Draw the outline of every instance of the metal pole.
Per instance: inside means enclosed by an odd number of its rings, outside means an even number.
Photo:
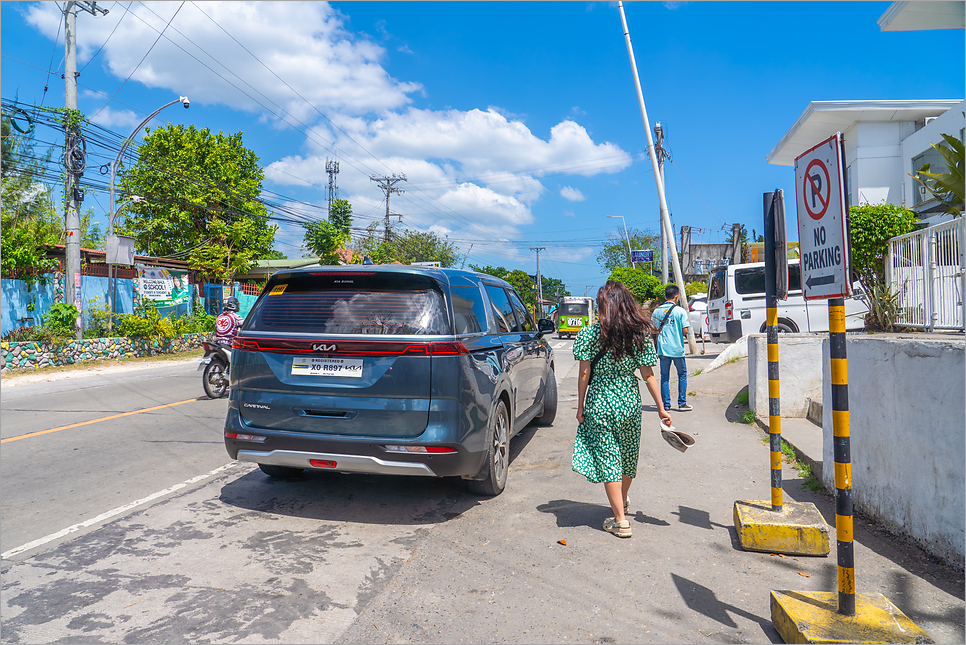
[[[771,502],[773,511],[782,511],[783,505],[781,435],[779,359],[777,304],[777,271],[775,251],[775,193],[769,192],[763,194],[764,228],[763,226],[765,273],[767,357],[768,379],[768,400],[771,482]]]
[[[542,283],[539,260],[540,251],[545,249],[547,247],[530,247],[530,250],[536,251],[536,267],[537,289],[537,305],[539,313],[538,319],[543,317],[542,300],[543,302],[542,291]]]
[[[69,165],[71,139],[76,127],[71,123],[73,114],[68,112],[65,127],[65,187],[67,206],[65,217],[66,240],[65,301],[72,304],[80,311],[82,306],[80,292],[80,222],[78,196],[78,177],[72,170]],[[65,109],[77,110],[76,61],[76,23],[75,2],[68,0],[64,5],[65,27]],[[81,316],[75,322],[75,335],[77,340],[82,339]]]
[[[668,232],[672,231],[665,193],[663,179],[661,178],[656,156],[637,68],[622,2],[619,0],[618,5],[634,79],[639,105],[641,111],[647,142],[648,153],[651,161],[660,203],[662,221]],[[684,282],[673,234],[669,234],[668,238],[673,262],[673,269],[675,281],[680,289],[684,293]],[[698,353],[693,330],[689,326],[688,340],[691,355]]]
[[[828,300],[831,378],[834,468],[836,495],[836,524],[838,579],[838,613],[849,616],[855,615],[855,570],[853,544],[853,507],[850,444],[850,430],[848,392],[848,375],[845,324],[844,298],[833,298]]]
[[[622,216],[610,215],[609,218],[618,218],[622,219],[623,226],[625,235],[625,241],[628,255],[627,259],[633,268],[636,268],[636,263],[633,262],[632,258],[632,254],[625,218]]]
[[[111,183],[110,187],[109,236],[114,236],[115,204],[115,188],[117,167],[126,150],[140,130],[164,109],[176,103],[182,103],[187,110],[190,104],[189,98],[183,96],[178,99],[169,102],[157,109],[145,118],[132,132],[130,136],[126,139],[117,156],[110,164]],[[112,281],[114,271],[113,263],[109,263],[109,288],[108,292],[109,330],[111,330],[114,314],[114,303]]]

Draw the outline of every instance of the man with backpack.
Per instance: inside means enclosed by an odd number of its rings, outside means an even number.
[[[670,369],[673,362],[678,378],[678,411],[690,411],[694,408],[686,403],[687,377],[685,361],[684,343],[688,336],[690,321],[688,312],[679,305],[680,290],[675,284],[668,284],[665,289],[665,303],[655,309],[652,315],[652,322],[657,329],[655,342],[660,365],[660,378],[661,393],[665,409],[670,410]]]

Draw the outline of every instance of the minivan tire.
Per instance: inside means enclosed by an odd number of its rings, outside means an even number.
[[[468,480],[468,487],[471,492],[486,496],[496,496],[504,491],[507,479],[509,463],[510,420],[505,401],[499,400],[488,433],[488,448],[484,468],[486,476],[483,480]]]
[[[267,475],[273,478],[288,480],[299,478],[303,473],[303,469],[299,468],[288,467],[265,464],[258,464],[260,469]]]
[[[554,370],[551,367],[548,371],[543,402],[544,406],[542,415],[533,419],[533,424],[540,426],[548,426],[552,424],[555,418],[557,407],[557,387]]]

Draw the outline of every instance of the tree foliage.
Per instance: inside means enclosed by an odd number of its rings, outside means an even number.
[[[868,294],[885,284],[884,262],[890,238],[914,231],[918,220],[914,212],[907,207],[883,203],[852,206],[849,210],[850,220],[851,248],[853,269]]]
[[[148,132],[138,151],[138,160],[134,166],[120,173],[121,194],[143,196],[145,201],[129,206],[121,220],[119,230],[135,237],[135,245],[141,252],[157,256],[186,255],[189,266],[208,279],[231,280],[236,273],[246,271],[253,261],[272,248],[277,225],[269,224],[266,206],[259,199],[264,175],[257,156],[243,145],[242,133],[213,135],[210,130],[170,125]]]
[[[685,295],[689,298],[699,293],[708,293],[708,283],[704,282],[694,282],[685,285]]]
[[[640,305],[644,305],[648,300],[663,299],[664,288],[659,278],[647,274],[644,270],[627,267],[618,267],[612,271],[608,279],[623,283],[631,292]]]
[[[501,266],[489,266],[470,265],[471,270],[488,274],[502,279],[511,284],[529,309],[533,311],[536,305],[537,299],[536,283],[534,277],[519,269],[511,270]],[[559,300],[564,297],[571,295],[562,280],[541,274],[541,281],[544,300]]]
[[[622,232],[609,234],[609,241],[605,243],[597,256],[597,262],[604,270],[609,271],[622,267],[631,267],[630,257],[625,239]],[[647,231],[632,229],[627,232],[632,250],[649,249],[657,249],[660,245],[660,236]],[[637,267],[649,271],[653,270],[652,263],[637,263]]]
[[[930,164],[925,164],[913,177],[935,196],[946,205],[946,212],[955,215],[962,215],[966,196],[966,185],[964,181],[964,143],[955,137],[945,134],[941,134],[946,144],[932,144],[933,148],[942,156],[946,163],[946,173],[931,172]]]
[[[48,246],[63,242],[63,223],[54,206],[49,188],[39,178],[44,167],[49,160],[49,155],[39,159],[35,154],[33,134],[14,134],[9,115],[3,115],[0,124],[2,128],[2,189],[0,193],[0,255],[3,273],[19,276],[29,282],[47,282],[50,278],[48,273],[56,269],[57,261],[46,256]]]
[[[391,229],[387,242],[383,233],[379,233],[379,223],[373,223],[368,226],[365,235],[355,243],[354,250],[361,255],[367,256],[377,264],[383,264],[397,262],[408,264],[415,262],[439,262],[442,267],[453,267],[461,259],[455,244],[431,231],[424,232],[407,229],[400,232]]]
[[[346,248],[351,239],[352,210],[351,205],[347,200],[333,200],[329,219],[316,221],[304,225],[304,245],[312,254],[320,257],[320,264],[325,265],[339,264],[340,259],[336,252],[340,249]]]

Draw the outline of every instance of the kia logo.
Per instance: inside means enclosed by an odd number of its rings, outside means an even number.
[[[330,345],[322,344],[313,344],[312,347],[313,351],[320,352],[333,352],[338,350],[335,344]]]

